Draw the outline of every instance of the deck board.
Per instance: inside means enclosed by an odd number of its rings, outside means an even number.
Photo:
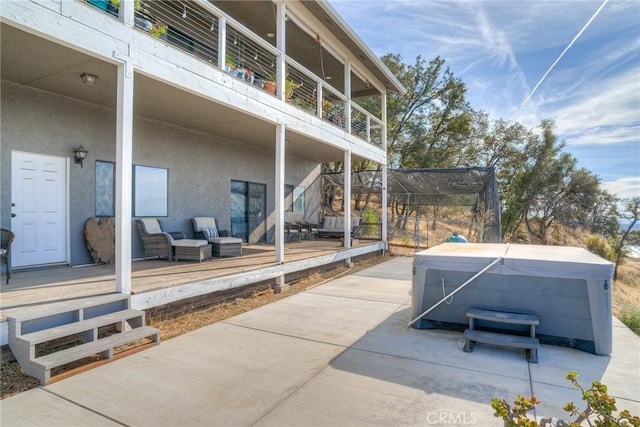
[[[3,284],[0,288],[0,320],[4,320],[13,313],[26,309],[69,300],[112,293],[116,290],[114,265],[92,265],[77,267],[56,267],[13,271],[9,285]],[[275,261],[275,247],[270,245],[244,245],[242,257],[224,258],[215,258],[201,262],[189,261],[169,262],[165,260],[141,260],[132,262],[132,295],[222,276],[236,274],[277,265]],[[285,263],[330,254],[343,250],[339,240],[321,239],[316,241],[293,242],[285,244]],[[359,242],[362,247],[373,242]]]

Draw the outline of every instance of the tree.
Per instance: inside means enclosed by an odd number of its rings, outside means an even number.
[[[554,170],[552,161],[560,151],[562,147],[555,144],[557,139],[553,133],[553,122],[548,120],[542,122],[541,126],[543,133],[542,137],[531,133],[520,155],[514,157],[508,164],[506,171],[502,171],[502,176],[507,172],[510,176],[508,185],[501,190],[502,208],[502,234],[508,239],[527,217],[531,210],[535,198],[547,184],[552,176]]]
[[[637,232],[633,234],[633,229],[640,220],[640,197],[633,197],[635,198],[621,200],[622,205],[620,217],[628,221],[628,224],[626,228],[622,233],[616,248],[616,258],[614,270],[614,280],[617,279],[617,275],[618,267],[622,257],[624,248],[627,243],[630,235],[633,241],[637,241]]]

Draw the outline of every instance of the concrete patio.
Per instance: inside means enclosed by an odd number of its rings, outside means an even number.
[[[528,364],[523,351],[480,345],[471,353],[464,353],[461,332],[409,329],[412,258],[399,257],[352,275],[343,277],[260,308],[175,338],[155,347],[45,387],[39,387],[0,402],[2,426],[90,426],[113,425],[144,426],[197,426],[202,425],[249,426],[459,425],[502,426],[502,421],[492,416],[491,397],[512,398],[518,394],[535,395],[541,402],[536,415],[565,417],[562,404],[572,400],[582,406],[579,393],[564,377],[569,370],[578,371],[583,386],[595,379],[605,382],[620,408],[640,414],[640,339],[614,318],[614,351],[610,357],[597,356],[574,349],[542,345],[538,364]]]

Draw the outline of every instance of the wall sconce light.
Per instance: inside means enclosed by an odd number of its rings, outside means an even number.
[[[80,77],[81,77],[83,83],[86,84],[91,85],[95,84],[96,81],[98,77],[99,76],[87,73],[83,73]]]
[[[74,160],[76,164],[80,164],[81,168],[83,167],[83,162],[86,157],[88,153],[88,151],[82,147],[82,145],[75,150],[74,151]]]

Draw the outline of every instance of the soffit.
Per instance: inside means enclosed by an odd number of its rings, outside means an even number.
[[[0,79],[110,108],[116,109],[117,67],[88,55],[30,34],[6,24],[0,24]],[[179,89],[137,73],[134,85],[134,114],[140,116],[173,124],[186,129],[207,133],[264,148],[273,149],[275,145],[275,125],[252,116]],[[289,142],[286,148],[287,154],[318,162],[343,160],[343,152],[304,135],[287,132],[286,138]],[[99,76],[94,85],[83,84],[80,77],[84,71]]]

